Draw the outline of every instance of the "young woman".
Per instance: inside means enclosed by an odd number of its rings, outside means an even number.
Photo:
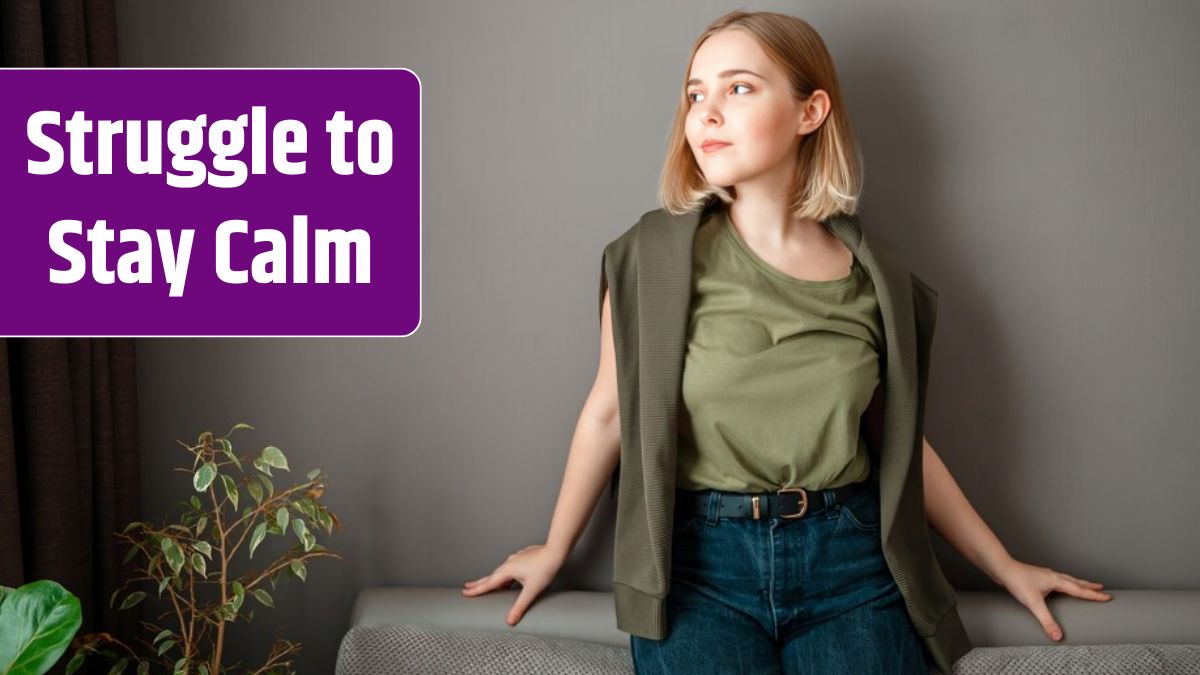
[[[513,626],[558,572],[591,514],[611,470],[621,462],[613,586],[618,626],[629,633],[637,673],[747,672],[946,673],[971,646],[930,543],[928,524],[1030,610],[1054,641],[1062,634],[1043,598],[1055,590],[1089,600],[1110,600],[1100,584],[1013,559],[969,503],[921,431],[936,293],[859,226],[855,215],[862,182],[860,157],[830,56],[818,33],[801,19],[773,13],[736,11],[718,19],[695,40],[660,187],[662,205],[606,247],[601,280],[599,370],[578,422],[547,542],[514,552],[489,575],[465,583],[463,594],[472,597],[519,582],[522,589],[506,620]]]

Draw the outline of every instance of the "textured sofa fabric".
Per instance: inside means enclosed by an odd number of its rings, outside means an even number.
[[[617,674],[633,672],[627,634],[616,629],[611,593],[576,591],[544,592],[515,628],[502,621],[520,589],[500,591],[473,598],[462,597],[458,588],[392,588],[365,589],[358,597],[338,655],[336,675],[386,675],[394,673],[510,673]],[[1109,591],[1115,598],[1109,603],[1095,603],[1059,595],[1049,596],[1047,605],[1066,630],[1065,643],[1051,644],[1027,610],[1002,591],[959,591],[959,611],[976,648],[955,664],[955,675],[1059,673],[1097,675],[1135,673],[1200,675],[1200,591]]]
[[[338,675],[416,675],[506,673],[536,675],[632,675],[633,669],[629,649],[577,640],[492,631],[434,628],[409,624],[384,626],[356,626],[346,634],[339,652],[337,671]]]

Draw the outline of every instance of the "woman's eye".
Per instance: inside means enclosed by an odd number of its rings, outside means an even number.
[[[699,92],[691,92],[687,94],[687,98],[690,103],[695,103],[700,101],[692,97],[697,96],[703,96],[703,94]],[[743,87],[748,90],[753,91],[752,87],[743,83],[736,83],[731,86],[731,91],[736,91],[738,87]]]

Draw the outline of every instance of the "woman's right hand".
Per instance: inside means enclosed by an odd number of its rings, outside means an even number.
[[[550,584],[565,561],[565,557],[558,551],[543,544],[535,544],[524,548],[511,555],[490,574],[475,580],[465,581],[462,594],[469,597],[478,596],[499,588],[510,588],[514,582],[521,584],[522,589],[516,601],[507,614],[506,623],[512,627],[518,623],[533,600]]]

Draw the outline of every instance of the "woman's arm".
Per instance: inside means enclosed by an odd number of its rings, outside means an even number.
[[[582,409],[571,443],[562,484],[545,546],[558,552],[565,561],[592,515],[600,495],[619,461],[620,455],[620,417],[610,298],[606,289],[602,302],[601,314],[600,359],[595,380]]]
[[[1012,560],[1004,546],[971,505],[953,477],[927,439],[923,437],[923,469],[925,508],[927,519],[936,531],[975,566],[983,571],[997,583],[1001,583],[1000,573]]]
[[[923,437],[923,473],[925,506],[927,519],[935,530],[974,565],[986,573],[1030,610],[1052,640],[1062,640],[1062,630],[1049,612],[1044,601],[1045,595],[1056,590],[1085,599],[1100,601],[1112,600],[1112,596],[1099,590],[1104,584],[1080,579],[1055,570],[1018,561],[1012,558],[996,536],[973,508],[944,464],[927,439]]]
[[[599,496],[620,458],[620,422],[610,304],[607,291],[602,298],[601,315],[600,361],[595,381],[581,412],[570,446],[563,480],[546,543],[527,546],[509,556],[492,573],[464,583],[462,594],[469,597],[481,595],[497,589],[508,588],[518,581],[523,588],[505,618],[508,625],[516,625],[534,600],[549,585],[566,560],[585,526],[591,517]]]

